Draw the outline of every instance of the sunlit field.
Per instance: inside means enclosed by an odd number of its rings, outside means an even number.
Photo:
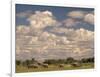
[[[57,65],[48,65],[48,68],[42,67],[41,66],[37,68],[29,68],[19,65],[16,66],[16,73],[20,73],[29,72],[41,72],[45,71],[43,72],[48,71],[57,71],[66,70],[70,70],[83,69],[93,69],[94,67],[94,63],[83,63],[81,66],[77,67],[72,66],[68,64],[65,64],[64,67],[60,67]]]

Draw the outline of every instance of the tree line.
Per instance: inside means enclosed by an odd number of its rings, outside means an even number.
[[[47,59],[42,63],[47,64],[56,64],[54,65],[59,64],[71,64],[76,62],[81,63],[93,63],[94,61],[94,57],[90,58],[82,58],[81,60],[77,60],[72,57],[68,57],[67,59]],[[16,65],[20,65],[27,66],[31,64],[40,63],[34,59],[36,58],[32,58],[31,60],[27,60],[23,61],[19,60],[16,60]]]

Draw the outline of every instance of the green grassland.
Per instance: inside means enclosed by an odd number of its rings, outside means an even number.
[[[66,70],[71,70],[84,69],[93,69],[94,67],[94,63],[82,63],[81,66],[75,67],[74,67],[69,64],[64,64],[64,67],[60,67],[57,65],[55,65],[51,64],[53,65],[48,65],[48,68],[47,68],[40,66],[37,68],[28,68],[24,66],[20,65],[16,65],[16,73],[20,73],[33,72],[38,72],[49,71],[53,71]]]

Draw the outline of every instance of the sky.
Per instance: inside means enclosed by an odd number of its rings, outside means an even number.
[[[77,59],[87,57],[93,57],[94,55],[94,9],[92,8],[85,8],[67,7],[50,6],[36,5],[17,4],[16,5],[16,44],[16,58],[21,60],[33,58],[33,57],[39,60],[50,59],[63,59],[69,57],[73,57]]]

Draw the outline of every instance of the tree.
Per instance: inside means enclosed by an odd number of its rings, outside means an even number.
[[[75,62],[74,58],[70,57],[67,58],[65,63],[69,63],[67,64]]]
[[[56,64],[57,63],[56,60],[52,59],[47,59],[49,60],[45,60],[44,63],[51,64]]]
[[[16,65],[20,65],[21,63],[21,61],[20,60],[16,60]]]
[[[84,63],[90,63],[94,62],[94,57],[92,58],[85,58],[81,59],[81,62]]]
[[[67,60],[63,59],[58,59],[57,62],[59,64],[65,64],[65,61]]]
[[[30,60],[26,60],[25,63],[27,66],[30,64]]]
[[[36,59],[32,58],[32,62],[36,61],[34,60]]]
[[[87,61],[92,63],[93,61],[94,63],[94,57],[92,58],[88,58]]]
[[[37,62],[36,61],[33,57],[31,60],[31,63]]]

